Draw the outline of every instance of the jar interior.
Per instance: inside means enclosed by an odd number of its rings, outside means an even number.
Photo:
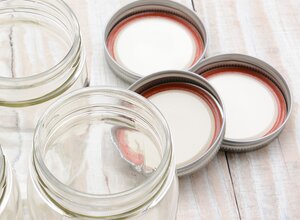
[[[14,1],[10,0],[0,1],[0,50],[3,52],[0,56],[0,77],[11,78],[22,78],[32,76],[46,71],[58,64],[68,53],[72,45],[73,38],[69,21],[63,11],[64,9],[57,6],[58,2],[54,1],[50,5],[49,1],[36,1],[20,0]]]
[[[102,195],[116,194],[131,190],[138,187],[148,180],[155,173],[162,161],[165,145],[163,141],[164,132],[157,125],[158,122],[152,119],[148,113],[138,103],[134,104],[128,100],[121,99],[107,94],[103,96],[94,94],[91,96],[82,96],[64,104],[56,111],[52,112],[45,121],[39,140],[45,141],[40,147],[42,158],[47,168],[56,179],[68,187],[80,192],[91,194]]]

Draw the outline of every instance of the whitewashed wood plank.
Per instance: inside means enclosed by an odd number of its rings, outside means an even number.
[[[235,201],[231,180],[229,173],[226,159],[224,153],[220,152],[215,159],[208,164],[208,166],[193,174],[193,175],[182,178],[180,184],[180,191],[181,195],[179,201],[178,219],[189,219],[193,220],[204,219],[239,219],[239,216]]]
[[[243,1],[223,0],[215,0],[211,1],[197,0],[195,5],[199,15],[209,26],[210,41],[209,54],[236,52],[249,54],[265,60],[281,72],[290,82],[295,101],[293,114],[290,121],[280,137],[267,147],[259,151],[242,154],[228,154],[231,173],[240,213],[242,219],[299,219],[300,212],[297,208],[300,197],[299,190],[300,183],[299,179],[300,169],[299,140],[299,107],[300,97],[299,59],[300,33],[299,25],[300,17],[300,2],[295,0],[283,1],[275,1],[247,0]]]

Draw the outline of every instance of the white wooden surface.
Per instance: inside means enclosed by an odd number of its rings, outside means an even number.
[[[180,197],[178,215],[178,220],[217,219],[300,219],[300,136],[299,132],[300,122],[299,113],[300,91],[300,0],[193,0],[180,0],[180,2],[191,8],[195,9],[200,17],[206,25],[209,35],[209,43],[208,56],[221,53],[235,52],[248,54],[263,59],[279,70],[289,80],[294,96],[294,110],[290,121],[281,136],[267,147],[255,152],[236,154],[220,152],[216,158],[205,168],[190,176],[180,179]],[[91,85],[108,85],[126,88],[128,84],[124,82],[113,74],[105,62],[103,48],[103,34],[106,23],[115,10],[132,1],[130,0],[66,0],[79,19],[87,52],[87,62],[88,70],[91,75]],[[21,151],[26,152],[30,150],[30,138],[26,136],[23,142],[26,146]],[[27,157],[28,153],[21,153],[20,159]],[[19,175],[24,180],[25,176]]]

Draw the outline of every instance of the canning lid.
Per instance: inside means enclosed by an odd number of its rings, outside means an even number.
[[[112,70],[122,78],[130,82],[134,82],[140,78],[155,72],[172,69],[188,70],[197,65],[204,56],[207,44],[207,35],[203,24],[199,18],[193,11],[178,3],[167,0],[163,1],[153,0],[142,0],[131,3],[122,8],[113,15],[106,27],[104,39],[105,39],[105,52],[108,63]]]
[[[225,120],[222,108],[222,103],[217,93],[204,78],[192,73],[184,71],[175,71],[169,71],[159,72],[148,76],[141,79],[131,86],[129,89],[138,93],[147,98],[160,110],[166,119],[170,128],[175,154],[177,172],[179,176],[189,174],[199,169],[208,163],[215,155],[218,151],[222,142],[225,132],[224,128],[225,124]]]
[[[197,68],[196,72],[206,78],[216,90],[219,94],[223,102],[226,116],[226,130],[222,148],[228,151],[246,151],[258,149],[264,146],[278,136],[284,127],[291,113],[292,105],[292,99],[290,90],[288,84],[281,74],[268,64],[256,58],[239,54],[226,54],[209,58],[203,61]]]

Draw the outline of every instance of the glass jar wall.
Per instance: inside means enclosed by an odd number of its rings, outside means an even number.
[[[109,88],[86,88],[72,93],[60,99],[45,112],[35,131],[33,155],[30,167],[30,177],[28,183],[28,200],[31,216],[34,220],[53,219],[114,219],[155,220],[175,220],[176,216],[178,195],[178,185],[169,130],[165,120],[157,109],[147,100],[135,93],[129,91]]]
[[[0,219],[3,220],[11,220],[9,219],[21,220],[22,218],[22,207],[17,183],[14,174],[10,165],[3,155],[1,147],[0,148],[0,202]]]

